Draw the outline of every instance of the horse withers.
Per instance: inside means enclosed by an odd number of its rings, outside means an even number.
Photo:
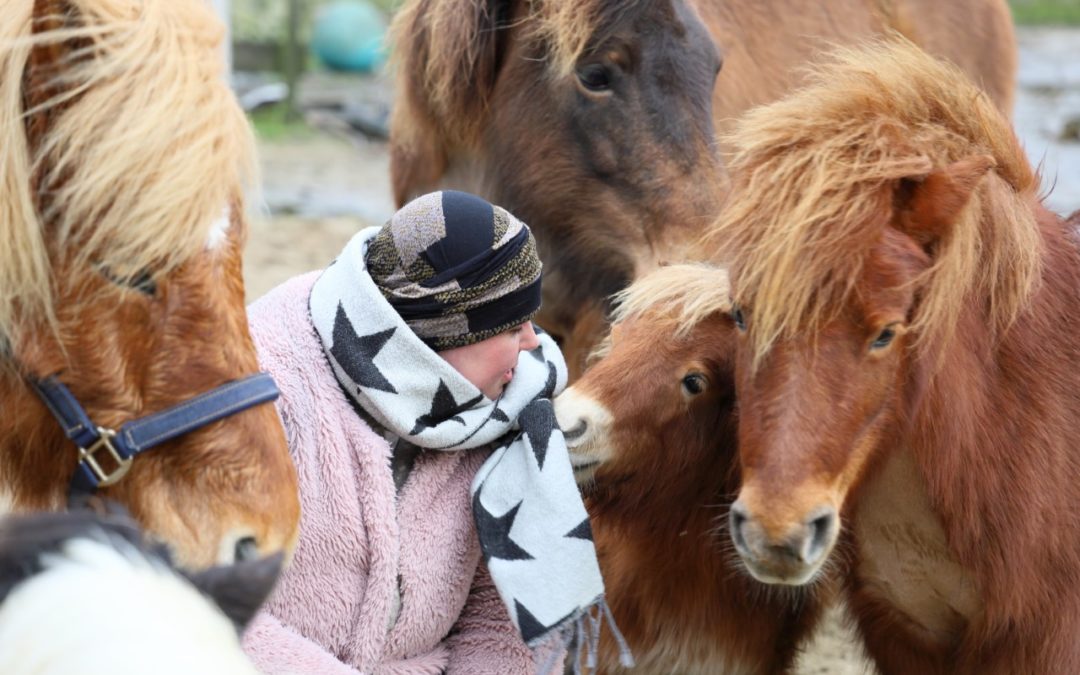
[[[240,255],[246,234],[241,190],[253,164],[253,140],[245,118],[225,80],[219,50],[224,31],[203,1],[40,0],[5,4],[0,19],[0,301],[0,512],[63,508],[73,475],[127,506],[142,524],[173,547],[179,562],[194,568],[292,549],[299,517],[296,479],[279,419],[271,405],[245,406],[269,398],[267,379],[245,380],[259,369],[246,324]],[[197,428],[126,463],[108,455],[152,444],[182,429]],[[205,426],[222,409],[216,404],[225,390],[238,413]],[[130,423],[167,410],[169,419],[151,417],[136,433]],[[38,394],[49,390],[51,411]],[[90,472],[84,456],[102,465]]]
[[[715,230],[717,246],[730,256],[734,320],[739,329],[735,361],[742,485],[731,511],[731,537],[748,571],[762,582],[784,585],[811,584],[832,561],[847,569],[848,603],[881,673],[1071,673],[1080,671],[1080,465],[1075,444],[1080,430],[1080,253],[1074,227],[1042,206],[1036,177],[1004,115],[962,73],[903,41],[841,51],[815,71],[806,90],[749,114],[736,128],[733,191]]]
[[[619,296],[614,322],[594,365],[555,401],[556,414],[566,436],[576,476],[586,496],[610,607],[638,663],[634,673],[750,673],[763,675],[790,672],[799,643],[808,636],[833,592],[828,582],[810,590],[775,593],[737,571],[738,561],[726,532],[727,513],[738,484],[734,382],[735,329],[731,317],[726,270],[701,263],[667,266],[638,280]],[[621,672],[615,643],[605,631],[600,644],[599,672]]]
[[[851,44],[896,30],[966,70],[1004,111],[1011,110],[1016,68],[1016,43],[1006,0],[835,0],[811,3],[801,0],[509,0],[409,0],[398,10],[392,31],[399,76],[391,132],[391,172],[397,204],[442,186],[473,191],[511,210],[533,228],[545,266],[544,301],[537,322],[560,340],[574,380],[582,371],[586,356],[606,330],[607,297],[662,263],[684,260],[684,247],[710,224],[727,189],[715,131],[728,132],[734,118],[748,109],[780,98],[800,83],[800,71],[829,43]]]

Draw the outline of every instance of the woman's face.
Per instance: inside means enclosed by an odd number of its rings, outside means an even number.
[[[448,362],[469,381],[476,386],[491,400],[497,399],[512,378],[521,351],[534,349],[540,344],[531,322],[526,322],[516,327],[474,344],[438,352],[441,357]]]

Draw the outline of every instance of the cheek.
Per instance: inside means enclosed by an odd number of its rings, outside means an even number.
[[[516,366],[520,353],[519,345],[516,339],[510,344],[504,347],[500,352],[499,365],[500,363],[500,372],[513,368]]]

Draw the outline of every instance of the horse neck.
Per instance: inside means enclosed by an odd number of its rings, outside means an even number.
[[[0,399],[3,403],[4,414],[0,416],[0,514],[14,510],[51,510],[62,506],[68,480],[75,468],[76,448],[74,444],[66,439],[58,423],[36,397],[19,374],[7,364],[0,364]]]
[[[989,614],[1028,603],[1038,596],[1049,602],[1072,595],[1072,571],[1080,567],[1080,537],[1076,537],[1075,514],[1080,511],[1080,466],[1073,451],[1080,429],[1080,348],[1075,337],[1080,331],[1080,252],[1072,235],[1057,217],[1045,212],[1039,216],[1044,245],[1042,281],[1025,312],[993,343],[986,323],[978,309],[968,310],[958,323],[956,335],[914,413],[907,440],[959,563],[976,573],[983,589],[995,589],[987,598]],[[1032,585],[1040,585],[1040,592],[1032,593]]]
[[[605,582],[605,597],[640,666],[647,672],[666,672],[674,661],[684,664],[686,672],[785,672],[794,657],[794,649],[816,624],[824,599],[833,592],[831,585],[803,592],[797,599],[785,591],[778,592],[753,580],[739,568],[726,528],[728,510],[738,483],[731,466],[737,460],[733,454],[713,452],[710,463],[680,473],[682,480],[667,484],[665,488],[627,496],[609,495],[610,502],[599,509],[590,503],[593,529]],[[600,664],[617,663],[618,648],[609,631],[601,631]]]

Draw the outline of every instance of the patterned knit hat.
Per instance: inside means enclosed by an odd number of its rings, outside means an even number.
[[[370,244],[365,260],[377,288],[419,338],[435,351],[474,344],[532,319],[541,303],[541,265],[533,236],[527,226],[503,209],[473,195],[452,190],[426,194],[401,207]]]

